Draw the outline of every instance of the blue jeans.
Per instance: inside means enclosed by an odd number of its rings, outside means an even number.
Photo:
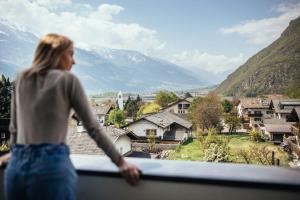
[[[12,156],[8,165],[5,171],[4,179],[5,195],[7,200],[38,200],[74,200],[76,197],[76,185],[77,175],[73,165],[69,157],[69,148],[64,144],[49,144],[27,145],[15,144],[12,149]]]

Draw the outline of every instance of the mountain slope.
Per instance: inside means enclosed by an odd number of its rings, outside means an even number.
[[[241,66],[224,80],[216,90],[216,92],[231,96],[253,96],[270,93],[284,93],[285,89],[295,88],[300,86],[300,16],[296,19],[291,21],[289,25],[279,38],[270,45],[256,54],[248,60]]]

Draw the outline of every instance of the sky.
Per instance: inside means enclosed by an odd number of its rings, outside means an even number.
[[[12,23],[22,26],[25,30],[34,34],[38,37],[50,32],[60,33],[68,36],[75,42],[75,46],[89,50],[106,48],[136,50],[149,56],[170,61],[192,71],[203,70],[215,73],[234,70],[252,56],[278,38],[283,30],[288,26],[290,20],[297,18],[300,14],[300,0],[188,0],[64,0],[0,0],[0,18],[5,19]]]

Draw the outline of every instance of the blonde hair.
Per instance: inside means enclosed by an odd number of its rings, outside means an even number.
[[[60,35],[51,33],[46,35],[41,38],[40,38],[39,42],[35,51],[34,58],[30,67],[30,68],[25,71],[24,74],[25,77],[29,77],[34,74],[46,72],[51,69],[59,68],[60,61],[61,55],[64,51],[70,47],[73,43],[70,39],[65,36]]]

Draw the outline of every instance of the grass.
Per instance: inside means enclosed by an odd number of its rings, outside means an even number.
[[[237,134],[235,135],[221,135],[219,136],[224,136],[229,138],[229,143],[228,145],[230,149],[229,152],[229,162],[238,163],[245,163],[244,159],[238,156],[238,151],[241,149],[248,149],[252,146],[260,146],[267,145],[268,149],[271,149],[275,151],[275,158],[279,158],[280,160],[280,165],[283,166],[288,166],[288,162],[289,162],[287,153],[283,152],[278,145],[274,145],[274,144],[268,141],[264,142],[257,142],[251,141],[249,136],[247,135],[249,134]],[[192,140],[194,141],[189,141],[178,147],[175,151],[171,153],[167,159],[174,160],[184,160],[199,161],[203,161],[204,154],[203,150],[199,147],[201,147],[201,143],[196,139]]]

